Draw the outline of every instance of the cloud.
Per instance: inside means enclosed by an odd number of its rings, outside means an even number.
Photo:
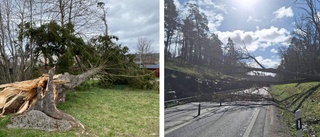
[[[227,13],[227,9],[226,9],[225,5],[221,4],[217,4],[215,3],[211,0],[190,0],[189,2],[193,3],[191,2],[193,2],[198,4],[201,8],[202,9],[211,9],[209,10],[213,9],[211,8],[216,9],[225,13]]]
[[[159,51],[159,0],[138,0],[134,1],[120,0],[108,0],[107,3],[107,21],[110,35],[114,35],[119,37],[119,41],[117,43],[124,45],[129,47],[131,53],[136,52],[136,44],[139,37],[144,37],[155,40],[154,45],[156,51]]]
[[[251,21],[253,17],[251,16],[249,16],[247,20],[247,22],[250,22]]]
[[[249,16],[247,20],[247,22],[253,21],[256,22],[261,22],[261,20],[259,19],[255,19],[251,16]]]
[[[286,17],[293,17],[294,16],[293,9],[292,11],[291,7],[285,8],[287,7],[282,7],[277,10],[272,13],[274,14],[276,19],[280,19]]]
[[[279,66],[280,62],[279,60],[264,59],[262,56],[257,56],[256,58],[258,62],[262,64],[264,67],[269,68],[274,68],[278,66]],[[253,66],[257,67],[259,65],[256,64]]]
[[[199,7],[199,11],[203,13],[207,16],[208,20],[208,26],[211,32],[213,32],[217,31],[218,27],[222,25],[221,24],[224,19],[224,14],[228,14],[226,6],[223,4],[217,4],[215,3],[211,0],[193,0],[185,1],[185,3],[181,3],[177,0],[174,0],[175,3],[178,9],[180,10],[182,19],[186,18],[189,14],[188,8],[185,5],[187,2],[197,4]]]
[[[273,48],[269,51],[276,54],[278,53],[278,50],[277,50]]]
[[[259,49],[263,50],[266,48],[276,44],[285,46],[287,45],[287,41],[290,37],[290,32],[287,30],[283,28],[279,28],[272,26],[270,28],[266,29],[260,29],[260,28],[254,31],[245,31],[241,30],[229,31],[221,32],[219,31],[215,32],[223,43],[226,44],[229,37],[231,38],[236,45],[240,46],[244,46],[244,43],[249,52],[253,52]]]

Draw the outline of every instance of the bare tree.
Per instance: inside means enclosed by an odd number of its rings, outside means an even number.
[[[97,7],[101,8],[103,12],[103,16],[101,18],[104,24],[105,28],[105,35],[108,35],[108,26],[106,18],[107,10],[104,6],[105,6],[105,3],[103,2],[98,2],[97,5]]]
[[[0,44],[1,52],[1,65],[2,69],[1,71],[5,74],[1,75],[4,77],[1,79],[5,80],[2,82],[10,82],[14,81],[15,76],[11,75],[16,73],[14,73],[14,68],[16,67],[17,59],[17,47],[15,46],[14,39],[14,34],[13,30],[14,30],[13,24],[11,19],[13,18],[12,15],[12,10],[13,6],[12,1],[6,0],[0,2],[0,32],[1,40]]]
[[[150,63],[150,56],[147,55],[154,52],[154,48],[153,46],[154,40],[146,38],[147,37],[141,37],[143,38],[138,38],[137,45],[137,53],[139,54],[140,62],[140,63],[144,64],[145,63]]]

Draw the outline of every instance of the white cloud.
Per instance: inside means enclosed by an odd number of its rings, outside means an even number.
[[[181,18],[183,18],[183,19],[189,14],[188,9],[185,5],[186,3],[187,2],[197,4],[199,7],[199,11],[203,13],[207,16],[208,20],[208,26],[211,32],[215,32],[220,25],[221,27],[221,24],[224,19],[223,13],[224,14],[228,14],[227,10],[225,5],[221,4],[217,4],[215,3],[211,0],[193,0],[185,1],[185,2],[185,3],[181,3],[177,0],[174,0],[175,3],[177,7],[181,12]]]
[[[249,16],[247,20],[247,22],[253,21],[256,22],[261,22],[261,20],[259,19],[255,19],[251,16]]]
[[[289,31],[288,31],[284,28],[279,28],[272,26],[268,29],[262,29],[255,32],[256,36],[257,34],[261,40],[266,41],[277,43],[283,42],[287,40],[290,33]]]
[[[174,3],[179,10],[182,6],[180,2],[178,1],[180,0],[173,0],[174,2]]]
[[[292,11],[291,7],[285,8],[287,7],[282,7],[277,10],[272,13],[275,15],[275,18],[280,19],[286,17],[293,17],[294,16],[293,9]]]
[[[208,26],[211,32],[212,32],[216,31],[219,26],[221,26],[221,24],[224,19],[223,15],[221,14],[207,13],[211,15],[207,15],[208,17],[209,23],[208,21]]]
[[[306,33],[300,29],[295,28],[294,27],[293,32],[300,35],[306,35]]]
[[[270,28],[266,29],[260,29],[260,28],[254,31],[246,31],[240,30],[221,32],[219,31],[215,32],[223,43],[226,44],[229,37],[231,38],[236,45],[240,46],[244,46],[244,42],[246,46],[246,47],[249,52],[253,52],[259,49],[263,50],[266,48],[271,46],[275,44],[283,45],[287,45],[287,41],[290,37],[290,32],[287,30],[283,28],[279,28],[272,26]]]
[[[136,52],[136,44],[139,37],[146,37],[155,41],[154,44],[155,50],[158,51],[159,49],[159,0],[138,0],[134,1],[120,0],[107,0],[107,19],[109,30],[109,35],[114,35],[119,37],[119,41],[117,43],[124,45],[129,47],[131,53]]]
[[[251,16],[249,16],[247,20],[247,22],[250,22],[251,21],[253,17]]]
[[[279,60],[264,59],[262,56],[257,56],[256,58],[258,62],[262,64],[264,67],[269,68],[273,68],[277,67],[280,63]],[[257,67],[258,65],[257,64],[253,65]]]
[[[216,9],[222,11],[225,13],[227,13],[227,11],[225,5],[221,4],[217,4],[215,3],[211,0],[190,0],[189,2],[195,1],[193,2],[197,3],[202,9],[213,9],[211,8]]]
[[[276,54],[278,53],[278,50],[273,48],[269,51]]]

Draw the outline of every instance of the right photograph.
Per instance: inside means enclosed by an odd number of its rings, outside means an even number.
[[[320,136],[320,21],[320,0],[295,0],[289,1],[267,0],[164,0],[164,60],[165,64],[164,93],[165,98],[164,119],[164,137],[263,137]]]

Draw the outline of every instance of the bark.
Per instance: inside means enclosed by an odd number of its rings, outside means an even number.
[[[33,109],[38,110],[44,112],[44,113],[53,118],[59,119],[63,119],[74,122],[77,125],[75,126],[81,127],[84,131],[85,129],[82,123],[72,116],[57,109],[56,107],[56,103],[57,91],[56,91],[54,82],[53,77],[55,69],[53,68],[49,70],[49,77],[47,82],[45,94],[43,98],[40,95],[43,89],[41,88],[37,88],[37,100],[36,107]]]
[[[69,89],[72,89],[78,86],[89,79],[94,75],[95,75],[102,70],[102,67],[98,67],[87,71],[81,74],[77,75],[71,75],[68,73],[56,75],[54,77],[55,80],[66,81],[69,83],[66,83],[58,85],[57,86],[56,88],[58,92],[58,96],[57,101],[64,102],[65,102],[66,91]]]
[[[294,77],[300,78],[300,80],[304,80],[308,82],[313,81],[320,81],[320,77],[318,76],[306,74],[296,73],[290,71],[278,69],[269,68],[265,69],[258,68],[244,67],[243,68],[248,70],[251,71],[259,71],[273,73],[285,75],[295,76]]]
[[[235,66],[233,67],[229,66],[225,68],[221,68],[225,70],[228,69],[239,70],[235,72],[243,73],[241,74],[252,71],[256,71],[272,73],[284,75],[288,75],[296,78],[294,79],[281,80],[275,81],[268,81],[271,83],[282,83],[282,84],[286,83],[299,82],[297,83],[305,82],[320,81],[320,76],[313,75],[307,74],[297,73],[290,71],[281,69],[267,68],[257,68],[249,67],[239,66]]]
[[[61,74],[54,76],[54,80],[57,80],[68,81],[68,83],[60,84],[64,87],[61,87],[61,90],[71,89],[76,87],[78,86],[89,79],[94,75],[95,75],[103,69],[100,67],[97,68],[91,69],[81,74],[77,75],[70,75],[69,73]]]

